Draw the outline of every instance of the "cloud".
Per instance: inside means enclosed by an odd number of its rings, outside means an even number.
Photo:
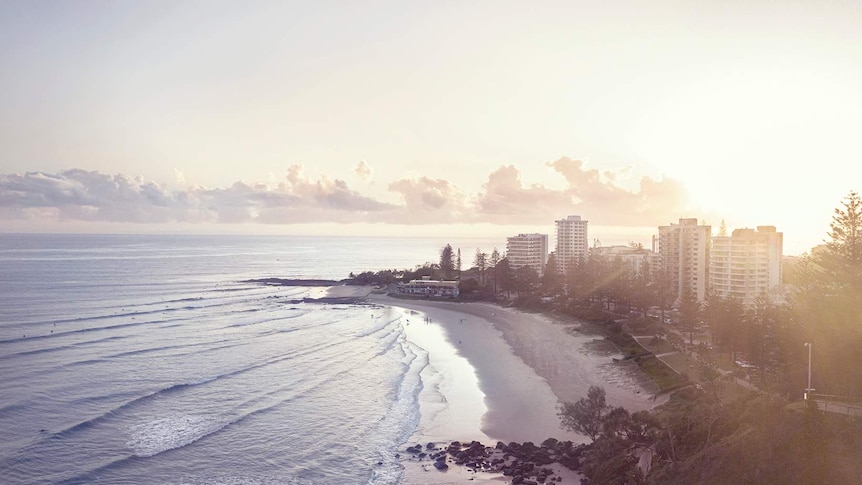
[[[0,175],[0,204],[7,214],[11,211],[25,218],[32,218],[34,214],[49,212],[58,220],[70,220],[151,223],[181,220],[191,222],[199,222],[187,213],[193,207],[153,182],[146,181],[141,178],[122,175],[110,175],[76,169],[71,169],[55,175],[36,172],[22,174]]]
[[[175,181],[177,185],[184,186],[186,185],[186,181],[185,176],[183,172],[175,168],[173,169]]]
[[[399,194],[403,203],[402,209],[390,222],[410,224],[467,222],[471,217],[471,211],[466,202],[466,197],[456,186],[445,180],[439,179],[432,179],[423,176],[418,178],[402,179],[390,184],[388,189]]]
[[[365,160],[360,160],[354,170],[357,176],[359,176],[362,180],[369,181],[372,179],[373,174],[372,170]]]
[[[538,220],[546,220],[553,214],[566,214],[574,204],[570,194],[564,191],[552,190],[540,185],[533,185],[525,188],[521,180],[520,171],[512,165],[500,168],[489,175],[488,182],[483,185],[485,192],[479,195],[476,203],[478,212],[489,222],[502,223],[534,223]]]
[[[490,222],[527,224],[559,218],[572,214],[582,215],[596,224],[607,226],[648,226],[665,224],[684,214],[688,207],[688,194],[679,182],[672,179],[655,180],[648,177],[641,178],[638,191],[630,191],[618,185],[618,181],[626,177],[630,168],[614,171],[601,171],[594,169],[587,169],[582,161],[564,157],[547,164],[565,179],[567,186],[562,189],[552,189],[542,185],[523,186],[519,169],[511,165],[502,167],[489,175],[488,181],[483,186],[484,192],[478,195],[476,205],[483,219]]]
[[[325,178],[315,181],[304,179],[301,166],[290,166],[285,181],[275,186],[237,182],[227,188],[208,189],[203,187],[193,187],[177,191],[170,191],[154,182],[138,177],[105,174],[74,169],[55,174],[36,172],[0,175],[0,207],[5,218],[35,219],[48,213],[55,220],[155,223],[175,222],[190,223],[210,222],[231,223],[259,222],[266,223],[287,223],[328,221],[349,222],[353,214],[394,210],[394,206],[377,201],[349,189],[344,181]]]
[[[323,175],[313,179],[306,176],[301,165],[290,165],[282,179],[275,178],[268,183],[248,183],[239,181],[225,188],[188,187],[173,190],[139,176],[113,175],[75,169],[53,174],[34,172],[19,174],[0,174],[0,219],[44,221],[87,221],[149,223],[247,223],[284,224],[327,222],[348,223],[355,222],[413,224],[486,223],[510,225],[552,225],[552,221],[570,214],[582,215],[598,226],[654,226],[671,222],[681,216],[700,217],[700,213],[689,212],[689,195],[677,180],[643,177],[633,190],[618,185],[629,175],[628,169],[605,171],[587,168],[583,162],[563,157],[547,164],[566,182],[564,188],[550,188],[540,184],[524,185],[520,170],[513,165],[502,166],[489,174],[479,193],[467,194],[449,180],[424,176],[394,180],[386,188],[398,198],[398,203],[387,203],[354,190],[343,180]],[[354,171],[359,175],[371,175],[371,168],[361,161]]]

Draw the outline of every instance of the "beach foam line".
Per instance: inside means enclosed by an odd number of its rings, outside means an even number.
[[[595,385],[605,388],[609,405],[624,407],[631,412],[652,409],[666,401],[666,396],[654,399],[656,385],[638,368],[613,362],[614,357],[622,357],[612,345],[601,345],[606,351],[595,351],[594,346],[606,343],[601,337],[578,332],[579,322],[575,320],[557,320],[542,314],[529,313],[484,302],[466,303],[392,298],[384,295],[373,294],[368,297],[371,302],[422,311],[431,314],[435,311],[454,312],[460,316],[451,316],[455,322],[477,323],[485,321],[506,343],[506,348],[521,360],[532,371],[526,374],[538,375],[547,382],[559,402],[575,401],[585,396],[590,386]],[[505,355],[497,346],[494,352],[487,345],[464,345],[459,348],[477,370],[481,382],[502,373],[493,366],[499,364],[487,354]],[[471,329],[475,330],[482,325],[448,325],[450,340],[469,342],[476,340],[458,338],[455,334]],[[484,338],[494,340],[494,335],[478,333]],[[587,438],[565,438],[578,443]],[[501,394],[495,397],[505,399],[505,395]],[[552,411],[552,420],[558,419]],[[525,439],[516,439],[512,441],[528,441]],[[504,384],[508,381],[497,379]],[[489,399],[496,400],[492,394]]]
[[[421,373],[423,388],[419,396],[419,404],[421,417],[418,429],[414,437],[426,441],[438,441],[450,439],[452,435],[475,438],[489,439],[481,430],[483,418],[487,411],[484,394],[480,388],[476,371],[469,361],[460,354],[454,342],[447,338],[444,328],[438,324],[428,320],[429,316],[424,313],[409,309],[398,308],[402,313],[401,319],[406,339],[412,344],[424,350],[428,355],[428,365]]]
[[[445,341],[469,366],[468,370],[475,373],[476,379],[472,396],[464,391],[452,396],[469,408],[469,401],[482,400],[485,410],[480,420],[478,434],[472,426],[461,425],[460,435],[457,426],[450,426],[446,431],[430,429],[424,431],[425,437],[418,433],[417,441],[428,437],[428,441],[447,439],[490,441],[530,441],[541,442],[548,437],[585,443],[586,437],[561,430],[556,412],[559,401],[545,380],[515,354],[503,336],[490,321],[461,311],[463,305],[446,303],[430,305],[420,302],[399,299],[385,302],[395,307],[416,311],[409,323],[439,330],[436,337]],[[449,407],[454,414],[456,406],[450,403]],[[433,360],[436,348],[430,351]]]

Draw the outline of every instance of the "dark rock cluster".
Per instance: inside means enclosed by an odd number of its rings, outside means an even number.
[[[550,438],[538,446],[531,442],[518,443],[514,442],[509,443],[497,442],[495,447],[486,446],[477,441],[466,443],[454,441],[443,447],[439,447],[434,443],[428,443],[424,448],[419,443],[405,450],[419,460],[431,460],[435,468],[442,471],[448,469],[450,464],[463,466],[477,472],[500,473],[510,478],[513,485],[536,485],[542,483],[559,483],[563,479],[556,475],[550,465],[558,463],[572,470],[580,470],[580,458],[586,445],[574,445],[569,441],[560,441]]]

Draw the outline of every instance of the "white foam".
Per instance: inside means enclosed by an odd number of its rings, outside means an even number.
[[[131,438],[126,444],[138,456],[147,457],[156,455],[165,451],[186,446],[216,431],[229,424],[222,419],[217,419],[213,416],[197,415],[181,415],[177,414],[155,419],[147,422],[132,426],[129,430]]]

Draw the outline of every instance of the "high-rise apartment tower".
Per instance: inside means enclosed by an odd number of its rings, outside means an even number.
[[[658,227],[659,235],[659,252],[661,260],[661,268],[671,287],[672,294],[678,299],[686,292],[692,292],[700,302],[704,300],[709,282],[709,253],[711,234],[711,226],[705,225],[699,225],[696,218],[679,218],[679,224],[673,224]]]
[[[557,270],[561,275],[565,275],[576,265],[579,260],[584,260],[587,256],[589,247],[588,242],[588,220],[582,220],[579,215],[571,215],[563,219],[555,221],[556,229],[556,246],[555,257]]]
[[[511,268],[516,269],[523,266],[528,266],[534,269],[539,276],[543,276],[548,257],[548,234],[542,234],[534,233],[532,234],[520,234],[507,238],[507,251],[506,256]]]
[[[726,298],[731,297],[739,298],[746,306],[752,305],[760,294],[769,292],[781,283],[781,263],[783,254],[783,233],[777,232],[775,226],[758,226],[756,230],[746,228],[734,230],[731,236],[717,236],[712,238],[712,248],[710,254],[709,280],[711,289],[714,295]]]

